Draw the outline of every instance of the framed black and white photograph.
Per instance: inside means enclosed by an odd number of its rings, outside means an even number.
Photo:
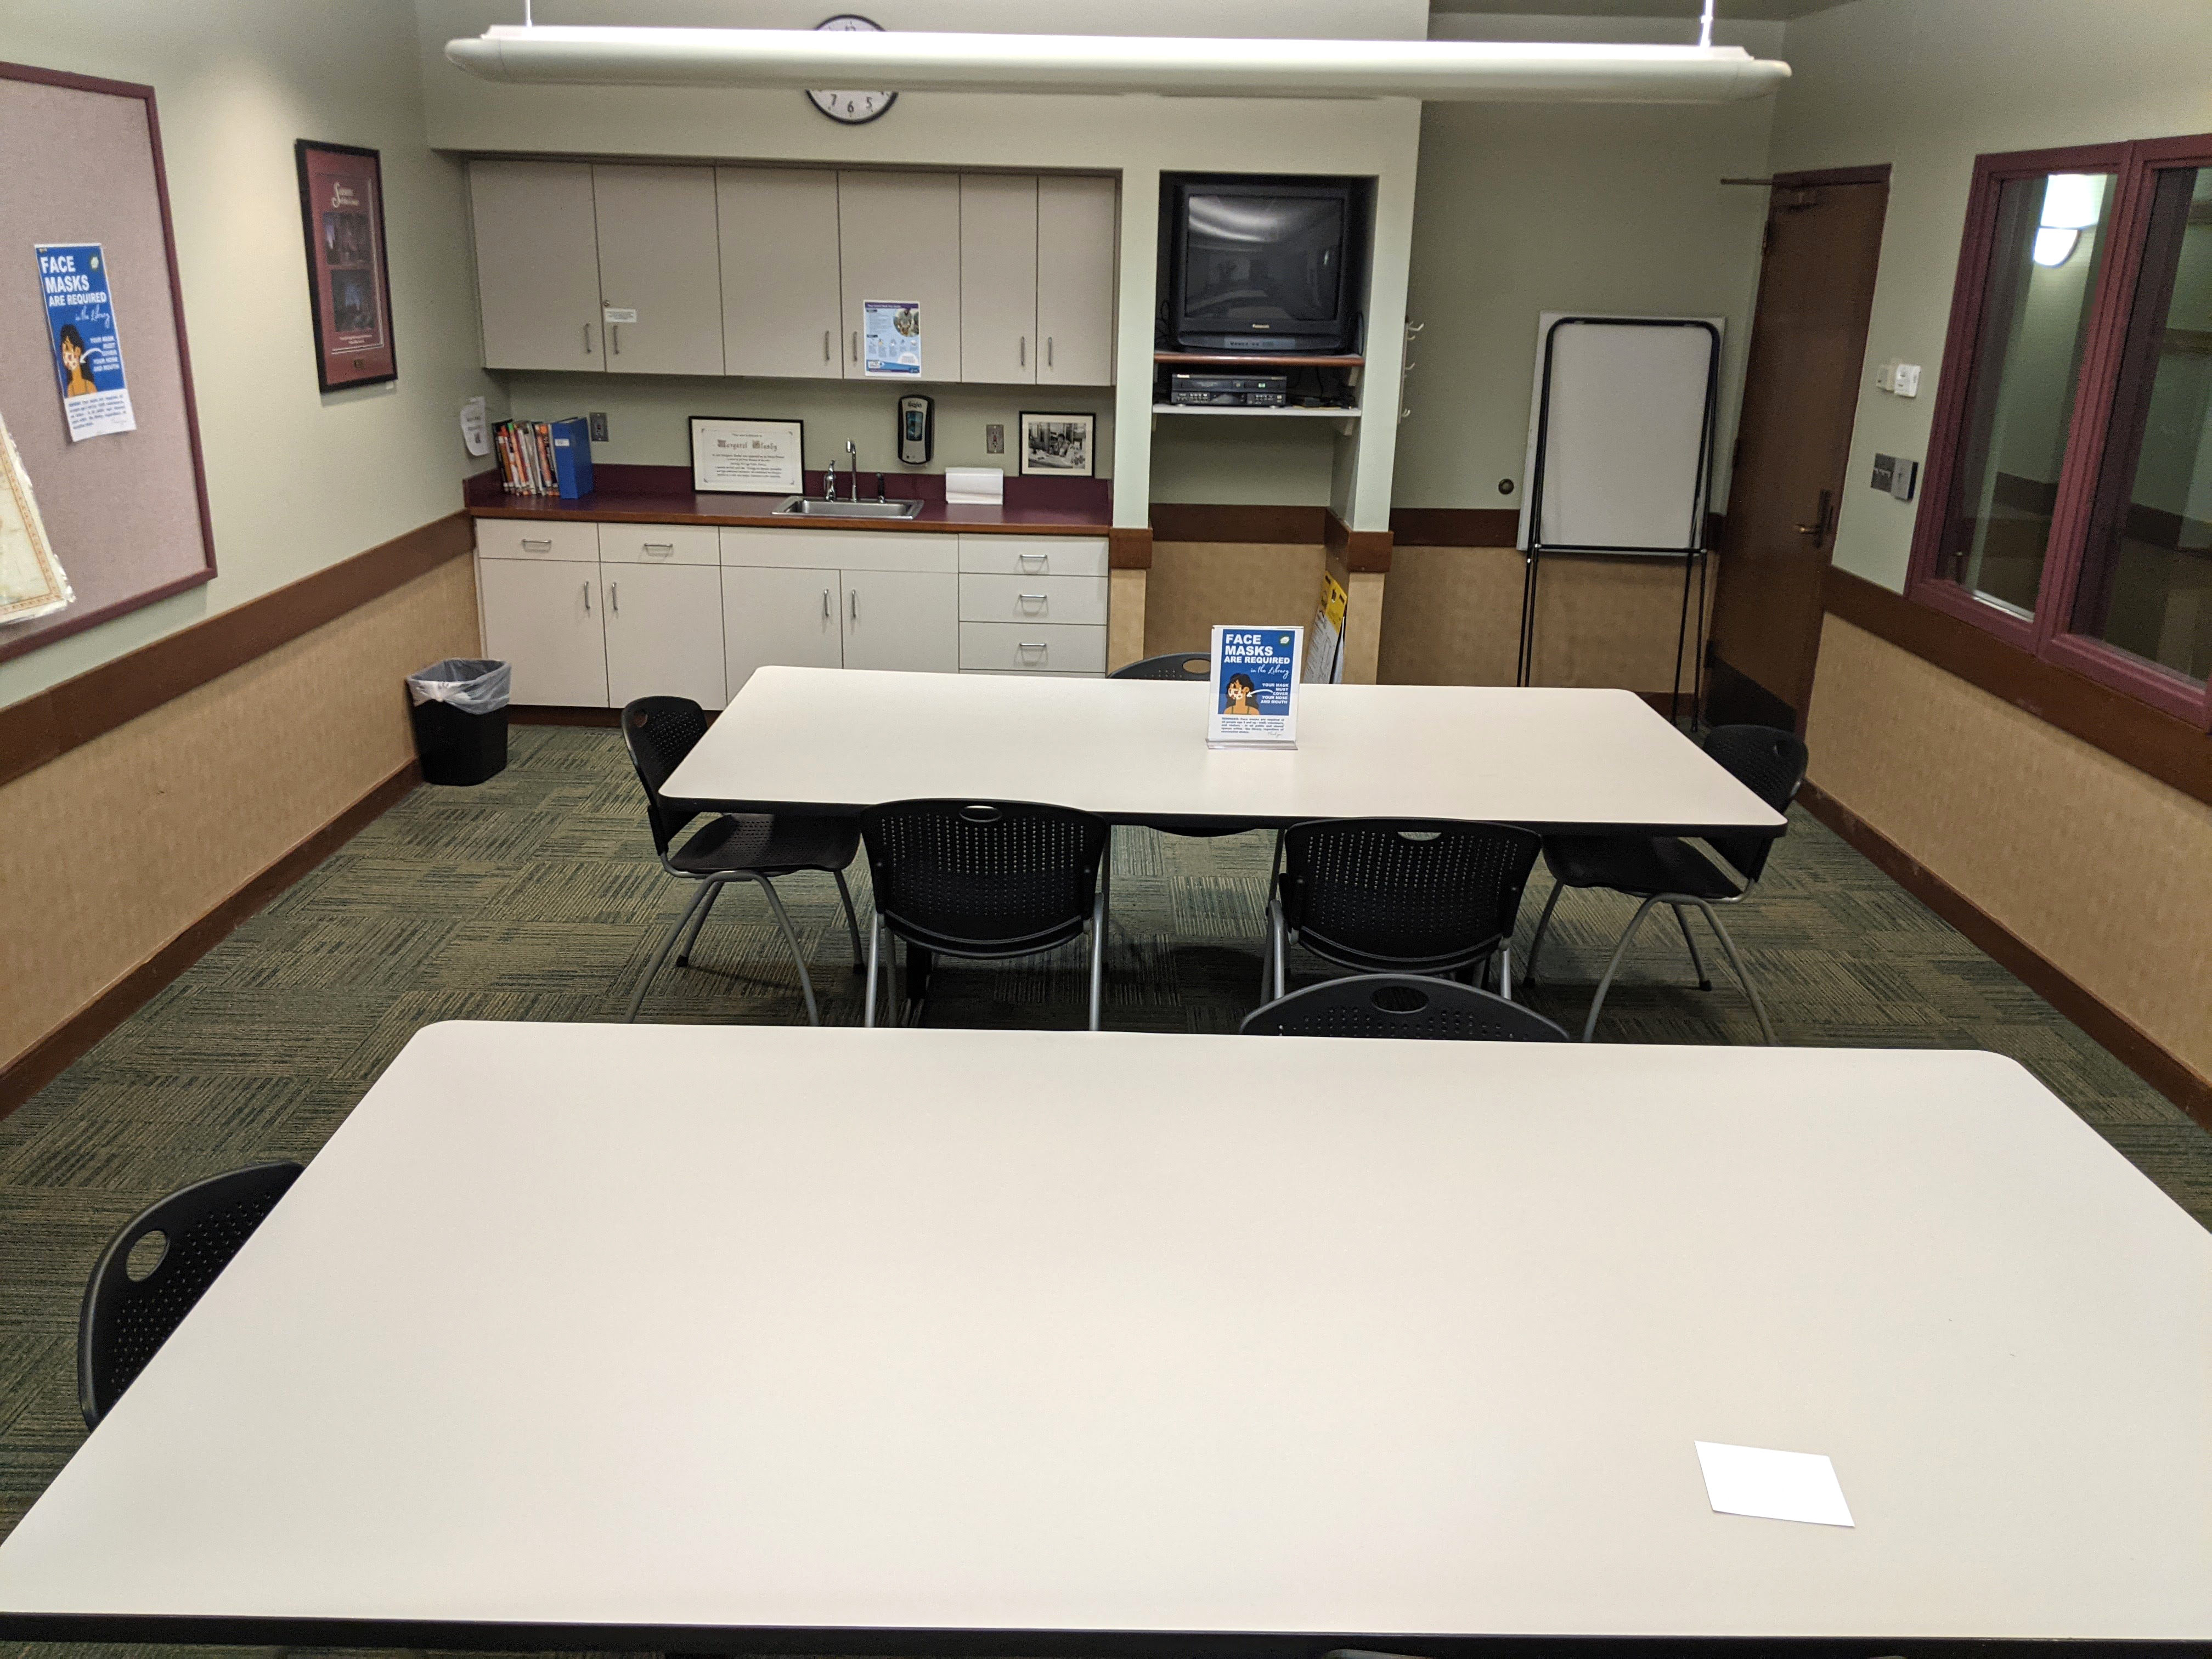
[[[1024,412],[1019,415],[1021,446],[1019,475],[1087,478],[1094,476],[1096,415],[1087,414]]]

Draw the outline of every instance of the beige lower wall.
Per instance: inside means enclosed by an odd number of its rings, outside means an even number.
[[[406,763],[414,753],[402,675],[441,657],[474,655],[480,647],[472,561],[460,557],[1,787],[0,846],[8,849],[0,914],[0,1064],[5,1066]]]
[[[1145,598],[1145,655],[1209,649],[1211,628],[1219,623],[1302,627],[1311,621],[1319,599],[1325,555],[1321,544],[1155,542]]]
[[[1812,781],[2205,1079],[2212,1073],[2212,809],[1869,632],[1830,615],[1826,620],[1808,720]]]

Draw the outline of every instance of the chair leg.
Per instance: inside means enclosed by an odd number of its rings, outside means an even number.
[[[1644,900],[1622,934],[1607,963],[1596,988],[1586,1020],[1581,1041],[1591,1042],[1599,1014],[1614,975],[1632,939],[1653,906],[1660,901],[1655,896]]]
[[[1285,923],[1279,898],[1271,902],[1270,919],[1273,987],[1272,994],[1273,999],[1279,999],[1285,994],[1287,941]]]
[[[1711,907],[1701,902],[1698,907],[1713,929],[1751,1002],[1765,1043],[1769,1046],[1778,1046],[1778,1041],[1763,1002],[1731,937]]]
[[[672,929],[650,967],[639,983],[625,1018],[625,1023],[635,1023],[650,984],[665,962],[689,921],[706,900],[708,893],[719,884],[708,882],[693,894],[685,909]]]
[[[872,1028],[876,1025],[877,994],[879,951],[883,931],[879,916],[872,915],[866,957],[866,980],[865,998],[864,1028]]]
[[[1498,994],[1503,1000],[1509,1001],[1512,1000],[1511,945],[1508,941],[1501,944],[1497,957],[1498,966]]]
[[[1712,988],[1711,979],[1703,967],[1700,955],[1687,922],[1684,907],[1674,903],[1671,908],[1687,947],[1698,981],[1698,989],[1710,992]]]
[[[1522,975],[1524,982],[1532,986],[1536,982],[1535,969],[1538,955],[1554,909],[1565,887],[1565,884],[1555,881],[1540,917],[1540,922],[1533,938],[1529,956],[1525,963]]]
[[[1095,899],[1091,955],[1088,1029],[1095,1032],[1102,1030],[1103,961],[1109,908],[1107,885],[1102,876]]]
[[[854,951],[854,971],[857,973],[866,971],[862,945],[852,897],[843,872],[840,870],[832,872],[839,891]]]
[[[821,1022],[803,951],[786,910],[771,881],[764,877],[755,877],[755,880],[763,891],[791,949],[800,981],[810,1024],[818,1026]]]
[[[690,933],[676,958],[676,964],[680,967],[688,966],[697,939],[722,888],[727,885],[727,882],[714,881],[707,884],[702,902],[696,906]]]

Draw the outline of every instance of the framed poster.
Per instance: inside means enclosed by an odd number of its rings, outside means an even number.
[[[1094,476],[1096,415],[1024,411],[1019,414],[1020,437],[1019,469],[1020,475],[1088,478]]]
[[[14,441],[0,422],[0,623],[29,620],[58,611],[73,601],[75,594],[46,538],[45,528]]]
[[[693,416],[690,422],[694,489],[702,493],[805,493],[803,466],[803,422],[796,421]]]
[[[301,139],[295,143],[320,390],[326,392],[396,380],[379,151]]]

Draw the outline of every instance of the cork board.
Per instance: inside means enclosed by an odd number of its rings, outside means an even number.
[[[211,579],[215,559],[153,88],[15,64],[0,64],[0,141],[9,159],[0,172],[0,408],[35,493],[49,541],[76,595],[64,611],[0,627],[0,661]],[[100,244],[136,429],[71,441],[52,344],[37,246]]]

